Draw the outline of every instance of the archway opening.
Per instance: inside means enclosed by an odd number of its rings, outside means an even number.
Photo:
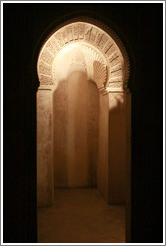
[[[125,225],[124,210],[127,205],[126,214],[129,214],[130,200],[129,196],[130,190],[129,173],[130,169],[130,95],[127,89],[127,81],[129,74],[129,65],[127,55],[123,47],[119,47],[113,38],[104,30],[88,22],[78,21],[67,24],[53,32],[40,51],[38,62],[38,73],[40,84],[37,94],[37,133],[38,143],[37,147],[38,199],[38,207],[45,207],[39,210],[39,242],[70,243],[110,243],[125,242]],[[44,235],[41,218],[44,216],[42,211],[47,214],[52,211],[54,215],[53,221],[59,221],[52,228],[52,234],[46,230]],[[107,236],[103,236],[102,222],[105,226],[105,232]],[[103,202],[102,197],[106,200],[104,207],[99,207]],[[58,229],[66,226],[65,232]],[[58,215],[59,211],[62,215],[60,221]],[[73,225],[69,228],[70,219]],[[128,219],[126,225],[130,224]],[[107,212],[103,213],[104,208]],[[66,210],[62,209],[66,206]]]

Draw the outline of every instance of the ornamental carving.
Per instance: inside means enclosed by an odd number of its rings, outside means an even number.
[[[42,48],[39,55],[37,67],[40,85],[52,85],[57,86],[61,79],[65,79],[67,75],[69,67],[78,65],[83,67],[87,72],[88,78],[94,81],[101,92],[106,93],[113,91],[123,91],[127,86],[127,82],[129,75],[129,65],[128,58],[122,54],[121,50],[113,38],[108,33],[97,26],[86,22],[79,21],[68,24],[62,27],[53,33],[45,43]],[[63,66],[63,76],[60,76],[61,66]]]

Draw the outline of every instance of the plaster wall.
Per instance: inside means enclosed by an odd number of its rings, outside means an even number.
[[[54,133],[54,167],[55,187],[91,187],[96,186],[97,153],[98,149],[98,128],[99,106],[99,93],[94,83],[87,80],[86,74],[79,71],[75,71],[70,75],[66,81],[61,81],[56,90],[53,97]]]

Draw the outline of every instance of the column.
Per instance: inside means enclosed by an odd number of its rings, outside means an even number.
[[[108,194],[109,188],[108,183],[109,181],[108,176],[109,158],[108,154],[109,146],[109,98],[108,94],[104,95],[101,95],[100,93],[99,102],[99,131],[98,150],[98,156],[97,175],[97,186],[99,190],[107,202],[108,200]]]
[[[53,122],[52,107],[52,91],[51,89],[47,89],[39,88],[37,94],[37,203],[38,207],[43,207],[48,206],[52,204],[54,192],[53,175],[53,131],[52,126],[53,128],[52,120]]]
[[[125,92],[113,92],[109,94],[109,168],[108,172],[109,176],[109,190],[108,199],[109,203],[114,204],[126,204],[126,184],[127,180],[126,177],[127,171],[126,167],[127,163],[127,133],[129,135],[127,123],[130,121],[129,116],[127,113],[127,108],[128,94]],[[129,150],[128,152],[128,158],[129,156]]]

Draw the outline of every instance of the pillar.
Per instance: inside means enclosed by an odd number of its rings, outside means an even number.
[[[100,94],[99,99],[99,128],[98,153],[98,157],[97,176],[97,186],[103,197],[108,201],[108,192],[109,188],[108,184],[109,180],[108,172],[109,158],[109,151],[108,153],[109,147],[109,98],[108,94],[104,95]]]
[[[52,111],[52,90],[48,88],[39,88],[37,94],[37,203],[38,207],[49,206],[52,204],[54,192],[53,175],[53,131],[52,126],[53,128],[52,122],[53,118]]]
[[[126,215],[125,224],[125,228],[126,232],[125,234],[126,238],[126,242],[131,242],[131,95],[132,94],[128,93],[126,95],[126,177],[125,175],[126,179],[125,186],[126,186],[125,190],[126,194],[126,199],[125,203],[126,207],[126,212],[125,217]]]
[[[109,158],[109,168],[108,172],[109,178],[109,187],[108,202],[112,204],[126,204],[126,192],[130,185],[129,185],[127,177],[127,167],[130,158],[129,153],[128,139],[130,136],[130,132],[128,131],[130,119],[129,111],[128,109],[129,103],[129,99],[130,95],[125,92],[115,92],[113,93],[109,93]],[[128,173],[128,179],[130,176]],[[129,173],[130,168],[128,168]],[[128,161],[127,159],[128,156]]]

